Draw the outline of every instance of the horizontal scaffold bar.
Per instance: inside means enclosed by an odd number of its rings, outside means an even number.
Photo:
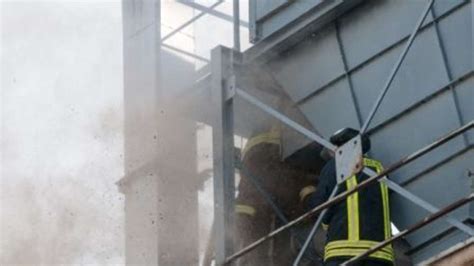
[[[362,182],[353,188],[342,193],[316,207],[304,214],[288,223],[288,224],[279,228],[245,247],[239,251],[226,258],[225,263],[226,264],[231,262],[254,249],[263,243],[299,223],[309,217],[342,201],[352,194],[372,184],[390,173],[415,160],[451,140],[461,134],[473,128],[474,126],[474,119],[472,121],[440,138],[432,143],[426,146],[403,158],[386,169]]]
[[[402,231],[396,235],[392,237],[381,242],[375,246],[363,253],[349,260],[341,265],[349,265],[354,263],[359,260],[364,258],[388,245],[396,240],[401,238],[412,232],[413,232],[445,215],[470,202],[474,199],[474,193],[471,193],[470,195],[459,200],[453,203],[439,211],[423,219],[412,226]]]

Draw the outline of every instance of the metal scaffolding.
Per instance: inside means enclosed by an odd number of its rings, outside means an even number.
[[[284,29],[275,34],[264,37],[256,36],[258,28],[255,9],[249,15],[250,22],[241,20],[240,13],[239,0],[232,0],[233,15],[222,12],[224,0],[216,0],[207,6],[193,1],[177,0],[180,4],[188,6],[197,11],[191,18],[157,40],[161,47],[208,64],[200,70],[201,77],[201,81],[210,81],[215,119],[211,122],[212,126],[214,185],[214,218],[212,236],[214,243],[214,258],[217,265],[227,265],[286,230],[293,230],[295,225],[316,214],[320,215],[306,238],[296,238],[302,247],[293,264],[298,265],[319,226],[326,211],[331,207],[346,199],[350,195],[377,182],[382,182],[393,192],[427,211],[428,216],[364,253],[349,260],[345,264],[350,264],[365,257],[391,243],[441,218],[451,227],[447,231],[457,230],[472,238],[474,234],[474,230],[462,220],[450,215],[451,212],[473,200],[473,193],[464,197],[444,208],[440,208],[403,187],[421,178],[431,171],[451,160],[472,150],[474,145],[469,143],[467,132],[474,128],[474,121],[465,120],[460,105],[461,98],[454,88],[474,75],[474,69],[455,75],[455,70],[448,62],[448,48],[442,35],[441,20],[472,1],[470,0],[461,1],[445,12],[439,11],[434,7],[434,0],[426,0],[426,4],[411,31],[402,32],[399,38],[357,62],[351,62],[348,43],[343,43],[344,26],[340,19],[334,19],[335,44],[341,57],[343,71],[329,77],[316,89],[294,99],[296,108],[302,108],[317,96],[327,91],[335,84],[345,79],[354,106],[360,134],[374,135],[391,123],[398,120],[419,107],[426,104],[445,92],[452,96],[456,118],[459,127],[431,143],[399,160],[380,173],[376,173],[367,167],[362,170],[370,177],[346,192],[336,195],[337,185],[327,201],[290,222],[268,192],[260,184],[258,176],[254,176],[241,166],[239,161],[235,159],[234,131],[234,105],[236,97],[257,108],[307,138],[336,153],[341,150],[320,135],[310,130],[262,101],[247,91],[240,83],[239,73],[235,70],[240,67],[260,60],[264,62],[274,55],[286,50],[320,29],[328,22],[327,18],[317,21],[319,14],[306,12],[296,20],[290,21]],[[430,28],[434,29],[435,41],[441,51],[443,67],[447,76],[446,82],[438,85],[415,102],[408,103],[397,113],[369,128],[417,36]],[[235,175],[236,170],[247,177],[284,225],[240,250],[233,250],[234,225]],[[224,22],[232,23],[232,33],[228,31],[228,37],[233,34],[233,49],[220,46],[212,50],[210,60],[204,56],[175,47],[168,42],[177,34],[205,16],[212,16]],[[367,65],[372,63],[396,47],[403,45],[400,53],[383,84],[365,120],[359,106],[356,89],[356,73]],[[388,179],[387,175],[410,163],[460,135],[463,139],[463,148],[437,162],[413,176],[400,182]],[[250,30],[250,39],[262,41],[242,54],[241,45],[240,26]],[[354,7],[360,0],[325,1],[331,4],[345,3],[344,10]],[[250,0],[250,6],[254,8],[258,0]],[[270,13],[275,14],[282,10],[278,9]]]
[[[322,137],[301,125],[269,106],[239,87],[237,74],[232,72],[233,67],[241,62],[241,54],[237,52],[224,47],[217,47],[212,52],[211,60],[212,82],[212,93],[218,109],[213,138],[214,151],[215,217],[216,230],[222,234],[216,234],[215,253],[216,265],[225,265],[230,263],[254,249],[266,241],[287,230],[314,214],[321,213],[308,236],[293,265],[297,266],[319,225],[326,210],[347,198],[350,195],[376,182],[383,182],[391,190],[431,213],[428,217],[396,235],[384,241],[362,254],[351,259],[345,263],[350,264],[365,257],[398,239],[442,217],[450,224],[471,237],[474,235],[474,231],[459,220],[449,215],[450,212],[473,200],[473,194],[459,200],[441,210],[386,177],[390,173],[415,160],[462,134],[474,128],[474,121],[469,122],[428,145],[405,157],[381,172],[377,174],[368,168],[362,170],[371,177],[352,188],[336,196],[337,186],[327,201],[294,220],[287,222],[285,217],[280,215],[278,208],[270,199],[269,203],[277,214],[286,224],[238,251],[233,250],[232,242],[234,199],[235,195],[234,174],[233,112],[234,98],[238,97],[251,104],[278,120],[282,123],[326,148],[335,152],[341,150]],[[435,0],[429,0],[422,12],[400,55],[363,124],[358,113],[359,121],[362,125],[360,135],[366,133],[373,118],[389,89],[414,40],[419,32],[429,12],[433,12],[432,6]],[[296,104],[300,104],[314,95],[310,94]],[[268,198],[264,190],[258,189],[264,197]],[[238,40],[238,34],[234,29],[234,40]],[[349,70],[345,62],[344,66],[347,77]],[[239,17],[234,17],[234,23],[239,21]],[[235,43],[234,48],[238,48],[239,44]],[[452,85],[444,87],[450,89]]]

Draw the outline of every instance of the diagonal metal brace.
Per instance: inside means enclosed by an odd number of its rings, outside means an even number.
[[[366,180],[356,185],[355,187],[336,196],[331,200],[329,200],[312,209],[306,213],[291,221],[286,225],[279,228],[273,231],[236,252],[226,258],[223,264],[226,265],[249,252],[265,242],[295,225],[312,215],[333,206],[342,201],[350,195],[368,186],[382,178],[388,174],[421,157],[431,151],[448,142],[463,133],[473,128],[474,128],[474,119],[465,125],[455,130],[450,132],[432,143],[404,157],[400,160],[378,174],[371,176]],[[472,200],[472,197],[468,200]]]
[[[418,20],[417,23],[397,61],[392,69],[390,74],[388,78],[385,83],[385,84],[371,110],[360,131],[362,135],[366,132],[374,116],[392,83],[409,50],[413,43],[415,38],[421,27],[433,4],[435,0],[429,0],[426,6]]]
[[[336,147],[327,140],[297,123],[288,117],[282,114],[275,109],[267,105],[248,93],[239,88],[235,88],[235,94],[239,96],[243,99],[264,111],[265,112],[274,117],[283,123],[310,139],[315,141],[323,146],[328,149],[335,151]]]
[[[470,202],[474,199],[474,193],[472,193],[468,196],[460,199],[444,208],[440,211],[426,217],[408,228],[393,236],[379,243],[368,250],[359,255],[351,258],[340,265],[353,265],[353,263],[362,259],[379,250],[398,239],[400,239],[403,237],[440,218],[462,206]]]
[[[417,205],[426,210],[431,214],[438,213],[439,209],[426,201],[422,199],[414,194],[386,177],[382,177],[379,181],[387,185],[388,188]],[[449,215],[444,217],[445,221],[455,227],[464,232],[470,236],[474,236],[474,230],[457,219]],[[370,176],[376,174],[372,169],[365,167],[363,171]]]
[[[255,176],[251,174],[242,166],[241,162],[236,162],[236,169],[240,170],[242,174],[243,174],[248,177],[252,184],[257,190],[264,199],[270,206],[283,224],[288,224],[289,221],[283,212],[279,207],[273,200],[271,195],[261,186],[259,179]],[[290,234],[295,237],[295,238],[298,243],[299,244],[303,244],[303,239],[298,236],[293,229],[292,227],[290,230]],[[317,255],[316,255],[319,260],[321,258]]]
[[[299,253],[293,264],[293,266],[298,266],[302,258],[310,243],[323,219],[328,210],[329,209],[325,209],[320,213],[318,218],[307,237],[304,244],[299,252]],[[328,199],[328,201],[333,199],[335,196],[338,190],[340,184],[336,184]]]

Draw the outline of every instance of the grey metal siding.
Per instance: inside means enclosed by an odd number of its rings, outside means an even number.
[[[455,118],[456,114],[451,98],[449,94],[444,94],[413,112],[404,116],[397,121],[388,125],[370,137],[374,146],[373,155],[377,158],[381,159],[387,165],[394,163],[401,158],[434,141],[448,132],[457,128],[460,126]],[[421,158],[402,168],[391,175],[392,179],[402,182],[419,172],[428,166],[463,148],[464,144],[460,137],[433,151],[427,156]]]
[[[249,21],[251,41],[254,42],[258,42],[267,38],[276,32],[282,29],[288,25],[296,22],[306,16],[310,10],[319,14],[323,14],[338,7],[346,6],[348,7],[358,2],[358,0],[335,0],[331,1],[321,0],[271,0],[250,0]]]
[[[254,1],[256,12],[256,19],[259,20],[268,15],[272,12],[274,12],[279,8],[280,8],[284,5],[289,3],[291,1],[287,0],[261,0],[257,1]]]
[[[418,101],[436,89],[448,83],[448,79],[443,67],[443,63],[440,50],[436,42],[436,39],[433,28],[428,30],[421,32],[415,41],[392,84],[379,110],[375,116],[371,126],[374,126],[392,116],[398,113],[410,105]],[[370,110],[386,80],[393,66],[402,50],[402,45],[398,45],[353,73],[353,77],[355,93],[360,104],[361,113],[364,118],[368,116]],[[351,55],[351,50],[346,53]]]
[[[316,130],[326,138],[337,129],[347,126],[359,128],[361,123],[367,116],[417,20],[427,1],[411,1],[375,0],[365,2],[322,30],[270,62],[274,75],[301,109]],[[451,131],[474,119],[474,84],[472,34],[472,3],[464,1],[437,1],[431,13],[414,42],[369,129],[373,145],[372,155],[388,165],[393,163]],[[474,133],[471,129],[466,139],[460,136],[390,175],[398,183],[409,182],[406,188],[440,208],[455,200],[472,192],[471,182],[466,173],[473,164],[474,152],[471,146],[474,142]],[[401,230],[423,218],[428,213],[394,193],[392,197],[393,220]],[[408,237],[409,242],[414,246],[422,244],[449,227],[444,221],[439,221]],[[445,238],[450,240],[437,242],[415,252],[412,257],[418,262],[440,249],[448,247],[464,237],[450,232]],[[454,213],[461,221],[470,217],[469,205]]]
[[[321,133],[321,135],[327,138],[338,129],[349,126],[356,128],[360,127],[357,120],[354,104],[351,97],[347,80],[341,80],[322,92],[316,97],[311,98],[309,101],[301,105],[301,109],[307,116],[309,121],[314,125],[319,125],[315,128]],[[347,111],[345,112],[341,112],[341,108]],[[333,102],[335,98],[338,102]]]
[[[446,206],[460,197],[459,195],[469,195],[471,188],[466,185],[468,178],[465,168],[471,162],[474,157],[474,150],[470,150],[448,162],[442,166],[428,173],[421,178],[404,187],[417,195],[423,195],[423,199],[434,203],[439,208]],[[405,216],[415,220],[421,220],[429,213],[410,202],[400,197],[392,197],[392,205],[398,208],[392,209],[394,221],[399,225],[404,227],[409,226],[410,220],[402,218]],[[422,243],[427,238],[437,235],[451,227],[444,220],[440,220],[417,231],[407,237],[411,245],[416,246]],[[466,219],[469,215],[469,206],[464,206],[453,212],[452,216],[456,217],[462,220]],[[455,188],[456,193],[452,193]]]
[[[440,21],[439,25],[441,37],[445,46],[446,50],[448,65],[452,73],[453,78],[457,78],[466,73],[473,70],[473,65],[474,59],[472,37],[473,32],[472,23],[472,4],[470,5],[466,5]]]
[[[466,235],[458,231],[454,231],[454,232],[445,236],[437,241],[433,242],[429,249],[422,249],[415,253],[410,256],[412,256],[412,260],[418,263],[426,260],[430,258],[434,255],[446,250],[448,246],[449,248],[467,239]]]
[[[474,120],[474,76],[470,77],[463,82],[456,86],[457,95],[458,95],[461,113],[463,114],[463,117],[466,122]],[[472,131],[467,133],[469,140],[469,144],[474,144],[474,131]],[[474,165],[474,161],[472,164]]]
[[[314,39],[312,38],[299,45],[293,52],[287,54],[282,60],[282,64],[273,64],[272,66],[276,77],[287,90],[293,101],[298,101],[307,96],[338,76],[344,73],[343,63],[339,54],[336,36],[334,26],[331,26],[319,33]]]
[[[468,2],[471,0],[436,0],[434,4],[434,11],[435,11],[437,15],[441,15],[451,10],[455,7],[458,6],[464,2]]]
[[[341,34],[342,40],[347,50],[347,56],[349,69],[361,63],[387,47],[391,45],[410,34],[425,4],[425,1],[412,1],[386,0],[382,1],[378,0],[371,0],[359,6],[351,12],[341,18]],[[431,17],[428,16],[425,23],[431,21]]]

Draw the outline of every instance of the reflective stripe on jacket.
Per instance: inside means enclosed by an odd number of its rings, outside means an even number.
[[[323,223],[329,225],[327,243],[325,247],[325,253],[324,257],[325,261],[333,259],[339,259],[342,257],[352,257],[363,253],[380,242],[391,237],[391,232],[389,202],[388,189],[386,185],[382,183],[376,183],[367,187],[348,196],[345,200],[330,208],[323,219]],[[310,203],[311,209],[327,200],[331,192],[336,185],[336,176],[335,161],[331,160],[322,170],[320,178],[320,184],[317,191],[311,196]],[[359,183],[369,178],[366,174],[361,173],[351,177],[339,186],[338,194],[355,187]],[[394,262],[394,253],[391,245],[388,245],[380,250],[371,254],[368,258],[373,259]],[[364,165],[379,173],[383,170],[381,163],[375,160],[364,158]]]
[[[242,156],[241,154],[242,160],[243,160],[249,151],[255,147],[260,144],[273,144],[278,145],[281,150],[280,144],[281,146],[280,134],[279,130],[277,128],[273,128],[268,132],[262,133],[249,139],[244,148],[242,151]]]

